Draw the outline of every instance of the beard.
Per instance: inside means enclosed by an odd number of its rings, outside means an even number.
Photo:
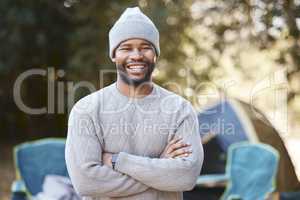
[[[132,86],[137,87],[150,81],[151,80],[151,76],[155,67],[155,62],[143,61],[139,63],[144,63],[146,67],[146,71],[143,77],[141,78],[134,78],[130,77],[130,76],[126,70],[126,65],[132,63],[130,62],[125,62],[121,64],[116,64],[117,70],[120,77],[122,81],[128,85]]]

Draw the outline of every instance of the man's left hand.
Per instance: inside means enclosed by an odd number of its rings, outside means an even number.
[[[102,161],[103,165],[106,165],[112,168],[112,153],[103,153],[102,156]]]

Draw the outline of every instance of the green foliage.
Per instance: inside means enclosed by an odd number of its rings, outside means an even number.
[[[187,0],[183,1],[177,0],[149,1],[151,0],[127,1],[106,0],[98,1],[76,0],[68,0],[64,1],[56,0],[0,0],[1,25],[0,36],[1,47],[0,52],[0,86],[1,108],[7,124],[11,124],[15,121],[21,121],[13,132],[22,130],[35,131],[34,135],[41,130],[53,129],[45,134],[64,134],[66,129],[65,121],[66,115],[62,115],[60,119],[50,117],[47,122],[38,121],[40,128],[36,128],[33,118],[21,112],[13,105],[12,90],[13,84],[18,75],[28,69],[53,67],[66,70],[66,76],[59,80],[64,81],[72,80],[77,81],[88,80],[98,87],[100,69],[114,69],[115,67],[108,57],[108,31],[126,7],[138,5],[154,21],[160,32],[160,43],[162,51],[157,67],[159,72],[155,80],[161,84],[173,81],[185,87],[196,88],[198,82],[214,80],[222,67],[221,59],[231,51],[230,57],[236,70],[243,70],[243,65],[240,60],[240,54],[248,50],[242,48],[245,44],[263,51],[270,50],[279,54],[273,61],[289,67],[287,77],[290,82],[296,78],[300,70],[299,26],[296,26],[300,16],[300,1],[264,0],[251,1],[245,0]],[[37,85],[34,79],[26,81],[25,88],[24,101],[37,105],[45,105],[45,97],[46,79]],[[291,101],[299,94],[299,90],[291,88],[289,97]],[[109,83],[116,79],[114,74],[104,80]],[[190,80],[188,84],[186,79],[187,73]],[[84,90],[78,92],[84,95]],[[188,96],[187,92],[182,94],[184,96]],[[34,91],[34,95],[27,91]],[[247,79],[248,73],[244,73]]]

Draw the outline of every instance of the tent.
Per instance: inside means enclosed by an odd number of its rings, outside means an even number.
[[[203,144],[205,155],[203,168],[201,174],[224,173],[225,169],[226,157],[228,146],[234,143],[243,141],[256,142],[260,142],[268,144],[274,147],[280,154],[279,168],[277,173],[276,190],[280,192],[284,192],[300,190],[300,184],[297,178],[293,164],[282,140],[279,134],[276,130],[263,114],[257,109],[248,104],[238,100],[232,99],[225,99],[203,109],[198,115],[200,132]]]

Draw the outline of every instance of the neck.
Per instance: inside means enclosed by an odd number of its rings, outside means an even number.
[[[118,78],[116,84],[117,82],[117,89],[124,95],[129,97],[138,98],[142,98],[148,95],[152,92],[153,87],[153,83],[151,79],[148,83],[144,83],[138,86],[128,85],[128,84],[123,82],[122,80]]]

